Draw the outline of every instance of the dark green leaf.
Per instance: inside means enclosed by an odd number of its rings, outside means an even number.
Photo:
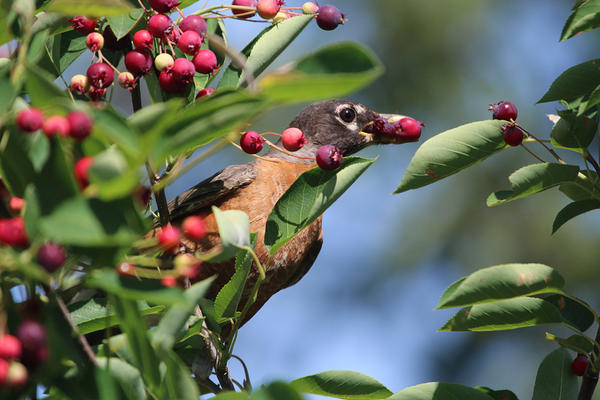
[[[251,398],[250,394],[246,392],[241,392],[225,391],[227,392],[222,392],[215,396],[210,399],[212,400],[250,400]]]
[[[595,136],[597,128],[597,122],[584,116],[576,116],[568,112],[562,112],[561,119],[556,123],[552,129],[551,134],[552,146],[561,148],[576,149],[581,152],[589,146]]]
[[[271,101],[277,104],[284,103],[299,103],[344,96],[354,92],[370,83],[383,73],[383,68],[380,61],[371,53],[363,47],[351,42],[342,42],[326,46],[292,64],[264,77],[259,83],[264,95]]]
[[[52,51],[52,58],[58,68],[58,72],[63,73],[87,48],[86,43],[86,36],[73,31],[69,31],[57,36],[56,37]]]
[[[57,107],[57,101],[59,105],[62,101],[68,99],[64,92],[53,83],[54,78],[46,72],[36,68],[28,67],[26,82],[27,91],[31,99],[31,104],[36,107],[44,108],[48,109],[52,112],[59,112],[65,109],[60,106]]]
[[[45,53],[46,49],[46,43],[49,35],[47,30],[44,30],[34,35],[31,41],[28,53],[27,54],[27,61],[30,65],[38,63],[41,58]]]
[[[451,285],[443,294],[437,306],[438,309],[485,303],[522,296],[551,292],[559,292],[564,285],[564,279],[551,267],[540,264],[504,264],[479,270]]]
[[[446,383],[432,382],[406,388],[388,398],[388,400],[464,400],[493,400],[492,397],[476,389],[469,387],[453,383]]]
[[[247,249],[250,244],[249,219],[247,214],[242,211],[236,210],[230,210],[222,211],[213,206],[213,210],[218,226],[223,249],[221,253],[211,259],[212,263],[226,260],[232,257],[241,249]]]
[[[95,377],[96,383],[98,387],[99,393],[99,400],[117,400],[121,398],[121,394],[119,391],[119,387],[116,381],[112,375],[104,369],[100,368],[96,368],[94,372],[95,372]]]
[[[262,387],[254,393],[252,394],[251,399],[256,400],[301,400],[304,398],[295,390],[293,386],[287,383],[283,382],[274,382]],[[343,397],[346,398],[352,399],[352,397]]]
[[[600,0],[588,0],[585,2],[580,4],[569,17],[561,33],[561,41],[567,40],[577,34],[596,28],[600,23]]]
[[[48,159],[50,155],[51,148],[50,147],[50,142],[46,136],[40,132],[37,132],[27,138],[31,139],[30,144],[28,151],[28,155],[31,160],[35,170],[38,172],[43,168]]]
[[[144,400],[147,398],[143,381],[140,374],[139,370],[119,358],[116,357],[108,359],[104,357],[97,357],[98,365],[102,368],[107,368],[110,373],[119,383],[128,400]]]
[[[532,400],[576,400],[578,392],[578,379],[571,371],[570,366],[572,359],[567,349],[559,348],[548,355],[542,362],[537,373]]]
[[[2,96],[0,96],[0,114],[4,113],[9,106],[10,106],[16,95],[16,92],[14,88],[11,84],[8,79],[0,78],[0,93],[2,93]]]
[[[505,190],[492,193],[487,200],[487,205],[491,207],[529,196],[567,182],[572,182],[576,180],[579,172],[579,167],[574,165],[567,165],[555,163],[540,163],[523,167],[509,176],[509,180],[512,185],[512,190]]]
[[[600,102],[600,86],[597,86],[586,98],[582,99],[581,103],[578,107],[577,117],[584,114],[595,106]]]
[[[173,351],[164,349],[159,352],[161,358],[166,366],[165,378],[163,384],[166,394],[165,398],[183,400],[198,400],[200,395],[197,385],[192,377],[191,371],[186,367]]]
[[[598,177],[594,171],[584,170],[579,174],[574,182],[565,183],[559,186],[559,190],[573,201],[579,201],[593,199],[600,199],[600,189],[598,186]]]
[[[28,156],[24,151],[22,144],[22,138],[18,135],[23,135],[16,130],[5,130],[0,141],[0,170],[3,179],[13,195],[23,198],[28,184],[34,181],[35,177],[35,170]]]
[[[570,220],[580,215],[593,210],[600,208],[600,200],[583,200],[575,202],[569,204],[560,211],[557,215],[553,223],[552,233],[554,233],[563,225]]]
[[[582,96],[590,94],[600,83],[600,59],[595,59],[583,63],[570,68],[561,74],[552,84],[550,88],[538,102],[540,103],[563,100],[570,101]]]
[[[128,2],[124,0],[104,0],[100,1],[96,0],[54,0],[48,7],[48,11],[56,12],[68,16],[84,15],[91,17],[112,16],[126,14],[130,12],[132,8]]]
[[[506,147],[503,136],[502,127],[507,121],[494,121],[490,120],[471,123],[441,133],[431,138],[422,144],[416,152],[407,168],[399,186],[394,193],[401,193],[408,190],[422,187],[454,174],[481,161]]]
[[[36,237],[38,234],[39,216],[40,218],[41,212],[39,202],[39,198],[36,190],[33,185],[29,185],[26,190],[24,198],[26,206],[25,209],[24,218],[27,232],[30,237]]]
[[[107,108],[102,110],[92,109],[91,114],[94,121],[94,129],[93,133],[94,137],[102,140],[107,144],[116,144],[128,157],[136,160],[141,157],[142,152],[138,138],[125,119],[112,109]]]
[[[486,394],[495,400],[518,400],[517,396],[511,391],[509,390],[493,390],[487,387],[475,387],[475,389],[480,391]]]
[[[277,250],[314,221],[354,183],[358,178],[375,160],[356,157],[347,157],[340,168],[335,171],[326,171],[319,168],[313,168],[303,173],[278,200],[267,220],[265,236],[265,243],[271,254],[274,254]]]
[[[503,300],[491,303],[479,304],[461,309],[458,313],[445,323],[438,331],[492,331],[507,330],[540,325],[547,324],[561,323],[563,320],[559,311],[554,305],[539,298],[523,297],[519,297],[513,299]]]
[[[148,89],[148,92],[150,96],[152,103],[158,103],[162,102],[166,100],[166,96],[160,87],[157,74],[156,75],[153,71],[144,77],[144,80]],[[144,107],[142,110],[146,109]]]
[[[136,8],[129,11],[129,13],[120,15],[112,16],[107,17],[107,21],[111,28],[117,39],[118,40],[122,38],[130,32],[131,32],[138,22],[140,21],[144,14],[144,10],[141,8]]]
[[[576,352],[585,354],[593,352],[594,343],[583,336],[579,335],[573,335],[568,338],[561,338],[549,333],[546,333],[546,339],[555,341],[562,347],[572,350]]]
[[[291,386],[296,390],[302,393],[310,393],[330,397],[359,400],[366,399],[379,399],[386,398],[392,395],[392,392],[379,382],[372,378],[354,371],[328,371],[312,375],[297,379],[291,382]]]
[[[140,177],[139,168],[132,168],[128,166],[127,160],[115,146],[108,147],[108,149],[94,157],[94,162],[89,171],[90,181],[98,188],[98,196],[102,199],[111,200],[129,195],[139,183]]]
[[[593,324],[595,317],[593,313],[586,307],[582,304],[570,298],[560,294],[554,294],[542,297],[544,300],[555,305],[555,306],[560,312],[563,318],[564,322],[576,328],[581,332],[585,331]]]

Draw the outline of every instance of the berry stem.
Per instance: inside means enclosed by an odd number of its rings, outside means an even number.
[[[118,74],[120,74],[120,71],[105,58],[100,50],[97,51],[98,54],[99,62],[103,62],[105,63]]]
[[[585,153],[585,158],[594,168],[599,178],[600,178],[600,166],[593,156],[592,154],[587,151]]]
[[[146,12],[148,12],[148,8],[147,10],[141,0],[138,0],[138,2],[141,8]]]
[[[566,162],[560,158],[560,157],[554,150],[550,148],[541,140],[527,130],[523,127],[513,120],[510,120],[513,124],[535,140],[543,146],[559,163],[567,165],[566,164]]]
[[[532,151],[526,147],[522,142],[520,145],[521,146],[529,153],[535,158],[538,160],[543,163],[547,163],[542,158],[537,155]]]
[[[280,147],[271,142],[267,139],[264,139],[267,144],[273,148],[285,154],[299,159],[308,160],[313,160],[314,162],[315,158],[313,157],[307,157],[299,156]]]

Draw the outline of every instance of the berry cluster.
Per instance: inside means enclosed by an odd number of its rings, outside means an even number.
[[[65,117],[58,115],[53,115],[45,119],[41,110],[33,107],[29,107],[22,110],[17,114],[16,123],[19,129],[25,133],[32,133],[41,129],[46,136],[50,138],[55,136],[64,137],[70,137],[79,141],[84,139],[89,136],[92,130],[93,124],[92,118],[85,112],[81,111],[72,111]]]
[[[490,105],[489,109],[493,114],[493,119],[498,120],[504,120],[512,122],[503,126],[503,134],[505,143],[511,146],[518,146],[523,142],[524,136],[523,130],[515,123],[518,113],[516,106],[512,102],[502,101],[498,102],[498,103]]]
[[[396,121],[391,122],[384,118],[380,117],[367,125],[363,130],[365,133],[372,133],[379,136],[389,138],[401,143],[418,141],[420,137],[422,129],[425,125],[421,122],[409,117],[402,118]]]

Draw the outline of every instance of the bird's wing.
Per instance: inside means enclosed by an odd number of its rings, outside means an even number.
[[[240,188],[249,184],[257,177],[257,172],[253,162],[239,165],[231,165],[207,179],[199,183],[171,200],[168,204],[171,220],[174,221],[212,205],[220,199]]]

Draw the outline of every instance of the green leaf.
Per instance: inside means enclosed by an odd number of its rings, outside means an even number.
[[[131,10],[128,14],[125,14],[113,16],[108,16],[107,21],[116,37],[118,41],[130,32],[131,32],[144,15],[144,10],[141,8],[136,8]]]
[[[16,91],[8,79],[0,78],[0,93],[2,93],[2,96],[0,96],[0,114],[4,113],[8,107],[9,107],[16,96]]]
[[[424,142],[416,152],[409,164],[400,184],[394,193],[401,193],[408,190],[422,187],[454,174],[481,161],[506,147],[503,136],[502,127],[507,122],[490,120],[470,123],[441,133]]]
[[[144,400],[147,398],[143,381],[140,374],[139,370],[119,358],[113,357],[109,359],[105,357],[97,357],[97,360],[99,367],[108,369],[109,373],[117,380],[126,396],[130,400]]]
[[[104,0],[100,1],[96,0],[54,0],[47,8],[48,11],[60,13],[66,16],[87,15],[85,16],[91,17],[112,16],[126,14],[130,12],[132,7],[126,0]]]
[[[45,53],[46,49],[46,43],[48,39],[49,35],[47,30],[43,30],[34,35],[30,43],[29,48],[27,55],[27,61],[30,65],[38,63]]]
[[[554,233],[563,225],[570,220],[580,215],[593,210],[600,208],[600,201],[591,199],[587,200],[577,201],[569,204],[560,211],[555,218],[552,229],[552,233]]]
[[[555,163],[540,163],[523,167],[509,176],[509,180],[512,185],[512,189],[495,192],[490,195],[487,200],[487,205],[491,207],[529,196],[567,182],[572,182],[576,180],[579,172],[579,167],[574,165],[567,165]]]
[[[222,211],[213,205],[212,209],[219,229],[219,233],[223,249],[221,253],[215,257],[211,258],[211,262],[218,262],[227,260],[234,256],[239,249],[247,249],[250,245],[249,219],[248,215],[241,211],[237,210],[230,210]]]
[[[491,302],[504,299],[550,292],[559,292],[564,285],[564,280],[560,274],[551,267],[541,264],[504,264],[479,270],[451,285],[442,295],[437,307],[439,309],[471,305]]]
[[[116,381],[112,375],[104,369],[100,368],[96,368],[94,372],[96,384],[98,387],[99,396],[99,400],[113,400],[120,399],[122,394],[119,390],[119,386],[118,386]]]
[[[460,399],[477,400],[493,400],[493,398],[479,390],[469,387],[453,383],[430,382],[406,388],[388,398],[388,400],[456,400]]]
[[[547,324],[561,323],[563,320],[559,311],[554,305],[539,298],[523,297],[518,298],[503,300],[491,303],[478,304],[468,307],[462,309],[442,326],[438,331],[492,331],[507,330],[540,325]]]
[[[354,183],[372,164],[375,160],[356,157],[347,157],[340,168],[334,171],[326,171],[319,168],[313,168],[303,173],[278,200],[269,216],[266,224],[265,243],[271,254],[275,254],[277,250],[314,221]]]
[[[576,328],[582,332],[586,331],[594,322],[595,318],[594,314],[589,309],[579,302],[561,294],[553,294],[548,296],[543,297],[544,300],[554,305],[561,313],[564,322]]]
[[[57,101],[60,105],[61,100],[66,100],[67,98],[66,94],[53,83],[53,78],[46,72],[36,68],[28,67],[27,72],[26,85],[27,91],[31,99],[31,105],[37,107],[49,109],[52,112],[62,111],[65,107],[57,106]]]
[[[301,400],[304,398],[293,387],[293,386],[287,383],[283,382],[274,382],[262,387],[254,393],[252,394],[251,399],[256,400]]]
[[[127,156],[135,161],[140,158],[143,158],[143,154],[138,137],[125,119],[111,108],[101,109],[103,110],[91,109],[91,115],[94,121],[93,137],[103,140],[107,145],[116,144]]]
[[[561,112],[561,119],[553,126],[551,133],[551,140],[554,147],[571,149],[575,149],[581,153],[590,145],[595,136],[598,125],[596,121],[584,116],[576,116],[569,112]]]
[[[582,96],[590,94],[600,83],[600,59],[595,59],[577,65],[568,69],[564,72],[554,81],[549,89],[537,103],[541,103],[561,100],[570,101]]]
[[[163,398],[183,400],[198,400],[200,396],[200,393],[197,385],[192,377],[192,373],[177,356],[173,351],[163,349],[159,352],[162,359],[166,366],[166,373],[163,385],[167,395]]]
[[[211,398],[211,400],[250,400],[251,398],[250,394],[246,392],[242,392],[224,391],[226,392],[222,392]]]
[[[340,42],[322,48],[290,65],[284,67],[280,70],[266,76],[258,83],[267,99],[277,104],[284,103],[300,103],[345,96],[356,91],[372,82],[384,72],[381,62],[370,52],[365,48],[353,42]]]
[[[580,33],[594,29],[600,24],[600,0],[588,0],[585,2],[580,4],[569,17],[563,28],[560,41],[566,40]]]
[[[266,28],[253,39],[243,50],[242,54],[247,57],[246,63],[244,71],[240,68],[232,64],[225,72],[222,82],[230,82],[234,84],[230,86],[235,88],[241,85],[245,85],[247,71],[255,78],[259,76],[289,45],[315,17],[308,15],[303,15],[287,19],[277,24],[272,25]],[[230,87],[227,84],[219,87],[221,88]]]
[[[105,200],[111,200],[130,195],[134,189],[139,185],[140,177],[139,168],[132,168],[127,164],[127,160],[119,150],[115,146],[111,146],[106,150],[94,157],[94,162],[89,171],[90,181],[98,188],[98,197]]]
[[[316,374],[297,379],[291,382],[291,386],[298,391],[302,393],[308,393],[330,397],[359,400],[366,399],[380,399],[389,397],[393,393],[388,389],[375,379],[354,371],[326,371],[321,373]]]
[[[486,394],[490,397],[495,400],[518,400],[517,396],[511,391],[509,390],[493,390],[487,387],[475,387],[475,389],[480,391]]]
[[[550,333],[546,333],[546,339],[555,341],[562,347],[575,351],[575,352],[587,354],[593,352],[594,343],[583,336],[579,335],[573,335],[567,338],[561,338],[554,335]]]
[[[218,319],[225,319],[234,318],[242,295],[244,286],[250,270],[253,260],[251,252],[247,250],[241,250],[236,254],[235,267],[235,272],[228,283],[222,287],[215,299],[214,305],[214,309]],[[256,242],[256,233],[251,233],[251,248],[255,248]]]
[[[541,363],[537,373],[532,400],[576,400],[578,393],[578,379],[571,371],[570,366],[572,359],[567,349],[559,348],[548,355]]]
[[[52,58],[55,64],[58,68],[58,73],[62,73],[82,54],[87,50],[86,41],[86,36],[73,31],[69,31],[56,36],[53,48],[52,49]]]
[[[598,186],[599,181],[596,173],[588,170],[583,170],[577,177],[577,179],[573,182],[564,183],[560,185],[559,190],[573,201],[579,201],[591,199],[600,199],[600,190]]]
[[[28,156],[24,151],[20,137],[20,133],[15,129],[13,130],[5,130],[0,141],[0,170],[3,179],[13,195],[23,198],[28,184],[34,181],[35,177],[35,170]]]

